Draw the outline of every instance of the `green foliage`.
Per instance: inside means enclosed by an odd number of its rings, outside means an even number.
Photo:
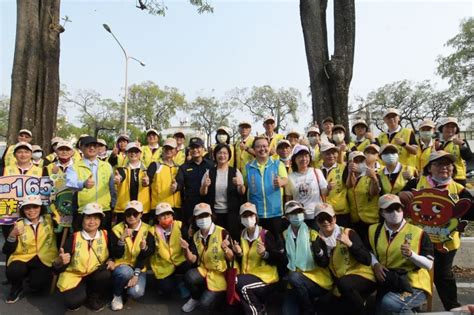
[[[401,124],[416,129],[419,122],[425,119],[429,119],[437,122],[441,117],[446,116],[455,112],[452,106],[452,97],[448,91],[438,91],[430,81],[414,82],[408,80],[404,80],[387,84],[369,93],[366,99],[361,101],[366,105],[364,109],[370,118],[380,130],[384,130],[383,114],[390,107],[399,109],[401,116]]]
[[[0,95],[0,138],[6,138],[7,134],[8,119],[9,113],[9,109],[10,99],[6,96],[2,95],[1,97]]]
[[[285,130],[286,126],[286,120],[289,116],[296,123],[298,122],[298,118],[296,114],[298,109],[302,109],[306,107],[302,100],[301,94],[299,90],[294,88],[281,88],[277,90],[272,88],[271,86],[265,85],[266,86],[239,89],[237,88],[230,93],[230,97],[234,105],[237,107],[243,106],[245,110],[251,113],[255,121],[262,121],[265,117],[270,115],[275,117],[276,121],[276,130]]]
[[[184,94],[180,93],[177,88],[169,87],[165,87],[162,89],[157,85],[150,81],[139,84],[132,85],[129,89],[128,108],[129,106],[129,121],[138,126],[142,126],[146,129],[153,128],[160,130],[169,127],[169,120],[175,115],[177,110],[182,109],[186,103]]]
[[[470,17],[462,21],[460,27],[460,33],[447,41],[445,45],[454,49],[453,53],[445,57],[438,57],[438,64],[437,73],[443,78],[449,81],[451,93],[456,95],[453,105],[453,111],[462,112],[467,108],[472,108],[474,96],[474,18]]]
[[[123,105],[111,99],[102,99],[99,93],[92,90],[79,90],[73,97],[67,93],[65,93],[64,99],[66,103],[72,104],[78,108],[80,112],[79,120],[85,133],[95,136],[95,137],[106,138],[108,134],[113,135],[119,133],[122,119],[122,111]]]
[[[234,110],[230,103],[220,101],[214,97],[197,97],[192,103],[189,109],[191,116],[191,125],[195,128],[203,131],[206,135],[208,144],[211,144],[211,134],[220,126],[228,126],[229,124],[228,117]]]
[[[136,6],[140,8],[140,9],[148,11],[149,14],[156,15],[165,16],[168,9],[166,5],[165,5],[163,1],[155,0],[141,0],[140,2],[141,6]],[[196,7],[199,14],[208,13],[213,13],[214,9],[209,2],[204,0],[189,0],[190,4]]]

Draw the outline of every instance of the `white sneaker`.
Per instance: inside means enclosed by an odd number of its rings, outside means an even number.
[[[186,313],[192,312],[198,306],[199,302],[199,301],[192,298],[190,298],[182,307],[182,311]]]
[[[114,296],[112,301],[111,304],[111,309],[114,311],[122,310],[123,308],[123,303],[122,296]]]

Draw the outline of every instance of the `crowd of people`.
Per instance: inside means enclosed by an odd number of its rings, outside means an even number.
[[[110,155],[105,141],[86,135],[80,136],[76,145],[58,137],[52,138],[50,151],[33,144],[32,133],[25,129],[19,130],[17,143],[8,147],[3,157],[0,175],[63,176],[53,193],[65,190],[73,191],[71,227],[60,232],[55,228],[60,223],[38,195],[28,195],[20,200],[16,223],[1,225],[5,241],[3,252],[7,255],[6,276],[10,289],[5,303],[15,303],[23,293],[24,279],[28,282],[31,294],[55,284],[68,310],[75,310],[84,305],[95,311],[103,309],[109,300],[112,311],[122,310],[127,299],[138,299],[145,294],[147,283],[146,272],[151,270],[159,288],[157,295],[165,299],[177,293],[184,301],[182,312],[191,312],[198,307],[205,311],[226,307],[245,314],[266,314],[268,301],[276,291],[283,292],[282,314],[372,314],[409,314],[420,309],[432,293],[430,270],[434,270],[434,283],[444,308],[448,310],[459,307],[456,284],[452,269],[454,257],[460,246],[459,232],[453,232],[444,252],[435,249],[424,229],[411,223],[404,210],[413,198],[412,189],[435,188],[448,191],[453,200],[472,197],[466,188],[466,160],[473,158],[468,143],[459,137],[459,126],[455,118],[448,118],[439,124],[426,120],[420,123],[418,132],[400,126],[400,113],[390,108],[383,117],[387,130],[375,138],[364,120],[352,122],[353,141],[343,125],[336,125],[330,116],[322,121],[322,133],[317,125],[310,127],[305,134],[293,130],[284,135],[275,132],[275,118],[269,117],[264,120],[265,133],[253,137],[251,123],[244,121],[238,125],[240,138],[231,144],[231,130],[224,126],[216,130],[215,143],[206,150],[204,141],[198,137],[187,138],[180,131],[160,142],[160,133],[153,129],[147,130],[147,145],[132,141],[124,134],[119,136]],[[472,207],[463,218],[472,220],[474,213]],[[367,301],[375,296],[372,309]]]

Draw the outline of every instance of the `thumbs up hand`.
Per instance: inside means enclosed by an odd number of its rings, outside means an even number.
[[[146,241],[144,238],[140,243],[140,249],[142,250],[146,250],[147,246]]]
[[[122,240],[120,241],[124,241],[127,237],[131,237],[132,235],[132,230],[128,228],[125,228],[122,234],[120,239]]]
[[[147,187],[149,184],[150,183],[148,175],[147,175],[145,171],[145,174],[143,178],[142,179],[142,186]]]
[[[402,175],[405,180],[409,180],[413,177],[411,175],[408,171],[404,171],[403,173],[402,171]]]
[[[405,238],[405,240],[403,244],[401,246],[401,252],[404,257],[408,257],[412,256],[412,251],[410,247],[410,244],[409,239]]]
[[[65,265],[70,263],[70,261],[71,255],[69,253],[65,253],[63,248],[60,248],[59,253],[59,262],[61,265]]]
[[[238,187],[243,185],[243,181],[241,177],[237,176],[236,176],[232,178],[233,184]]]
[[[209,178],[209,174],[206,174],[206,175],[203,185],[205,187],[209,187],[211,184],[211,179]]]
[[[173,178],[172,182],[170,187],[171,193],[175,193],[177,189],[177,183],[175,179]]]
[[[52,168],[52,172],[53,174],[57,174],[59,172],[59,168],[57,164],[54,164]]]
[[[239,242],[238,242],[234,240],[233,243],[233,250],[237,255],[241,255],[242,254],[242,250],[240,246]]]
[[[278,176],[274,176],[273,183],[274,187],[276,188],[280,188],[282,186],[282,182],[280,177],[277,175]]]
[[[257,241],[257,252],[262,258],[265,254],[266,249],[264,244],[260,241]]]
[[[8,237],[9,238],[13,239],[13,238],[17,239],[16,238],[24,233],[24,226],[23,224],[15,223],[13,228]]]
[[[94,179],[92,177],[92,173],[84,183],[84,187],[88,189],[90,189],[94,187],[95,183]]]
[[[338,240],[342,243],[348,247],[351,247],[352,245],[352,241],[350,239],[349,235],[349,231],[350,230],[346,229],[343,231],[345,232],[340,234]]]
[[[222,242],[221,246],[224,251],[229,247],[230,243],[229,239],[229,235],[227,235],[225,239]]]
[[[118,170],[115,170],[114,183],[118,185],[119,184],[121,183],[122,179],[121,175],[119,174]]]

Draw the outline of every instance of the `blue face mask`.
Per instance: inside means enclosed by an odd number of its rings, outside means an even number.
[[[289,220],[292,226],[299,227],[304,220],[304,213],[300,213],[296,214],[290,214],[289,216]]]

